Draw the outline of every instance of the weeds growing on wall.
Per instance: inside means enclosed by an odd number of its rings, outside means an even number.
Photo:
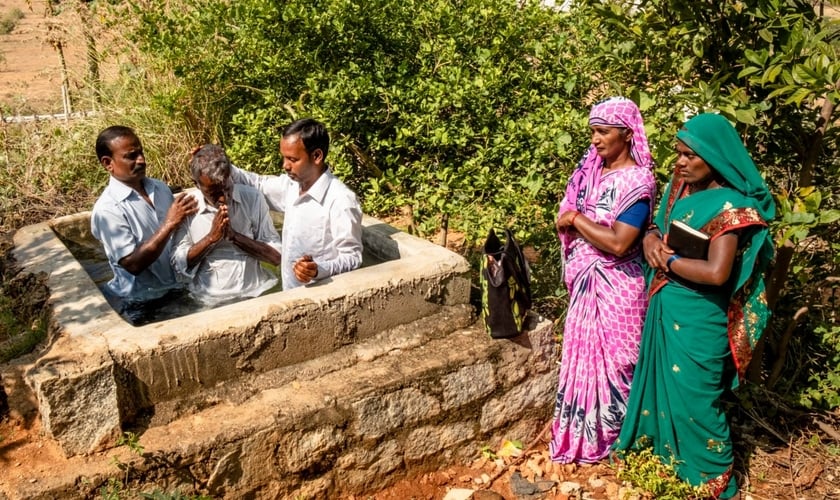
[[[114,477],[108,478],[107,482],[98,489],[100,500],[117,500],[135,498],[151,500],[211,500],[212,497],[200,494],[185,494],[176,488],[173,492],[156,488],[150,492],[138,492],[130,486],[131,474],[137,472],[131,464],[122,462],[114,455],[113,460],[114,465],[120,472],[120,477]],[[139,436],[132,432],[124,432],[116,439],[116,447],[125,446],[135,455],[139,458],[144,459],[144,448],[139,441]]]
[[[30,351],[46,337],[48,317],[46,313],[25,315],[20,312],[13,301],[3,294],[0,298],[0,363],[6,362]]]

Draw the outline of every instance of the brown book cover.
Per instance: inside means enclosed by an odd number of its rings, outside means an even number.
[[[695,229],[680,221],[672,221],[669,229],[667,243],[679,256],[687,258],[698,259],[707,259],[710,241],[710,237],[704,233]]]

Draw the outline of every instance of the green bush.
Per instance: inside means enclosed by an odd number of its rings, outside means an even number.
[[[840,407],[840,372],[836,369],[840,364],[840,350],[836,348],[817,353],[810,361],[814,366],[810,373],[807,384],[799,393],[799,403],[807,408],[821,407],[831,409]],[[840,346],[840,326],[834,325],[821,325],[815,328],[814,333],[821,345],[828,346]]]
[[[680,480],[677,476],[673,463],[665,464],[654,454],[650,448],[644,448],[638,451],[623,453],[615,476],[624,481],[628,481],[633,485],[635,493],[641,494],[643,498],[653,498],[661,500],[675,500],[704,498],[708,497],[708,490],[705,486],[695,487]]]
[[[552,225],[559,193],[587,143],[586,116],[591,102],[611,92],[585,66],[581,43],[591,28],[582,17],[542,8],[535,2],[488,2],[480,0],[413,2],[331,0],[322,2],[236,2],[188,0],[172,11],[164,1],[138,4],[135,12],[143,20],[137,32],[139,45],[157,61],[158,68],[170,68],[183,84],[170,98],[176,114],[215,109],[216,115],[202,119],[216,132],[236,163],[256,171],[276,173],[280,167],[277,126],[307,114],[326,121],[334,138],[329,158],[336,173],[359,193],[367,213],[386,215],[399,212],[411,214],[410,229],[428,237],[443,228],[464,233],[470,248],[480,241],[491,227],[512,226],[523,243],[554,242]],[[542,269],[536,264],[535,278],[555,290],[557,261]]]

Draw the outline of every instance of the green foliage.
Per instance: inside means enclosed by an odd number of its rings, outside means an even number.
[[[107,484],[103,485],[99,490],[100,498],[103,500],[119,500],[123,498],[125,494],[123,485],[117,478],[109,478]]]
[[[625,452],[622,456],[616,474],[619,479],[630,482],[645,497],[655,498],[661,500],[671,500],[705,498],[709,495],[705,486],[695,487],[680,480],[676,475],[673,461],[669,464],[665,464],[654,454],[650,448],[644,448],[638,451]]]
[[[779,209],[779,230],[782,239],[787,239],[796,244],[803,242],[815,229],[828,228],[840,219],[840,210],[833,208],[825,209],[821,207],[824,200],[830,198],[830,192],[822,189],[817,189],[814,185],[799,189],[796,193],[785,194],[776,198]]]
[[[469,248],[482,240],[490,227],[514,227],[521,241],[547,243],[541,251],[551,252],[556,243],[552,224],[560,191],[586,145],[586,118],[591,102],[619,88],[601,88],[583,43],[594,35],[590,19],[545,9],[532,2],[488,2],[480,0],[413,2],[331,0],[314,4],[300,0],[283,3],[186,0],[174,10],[164,0],[134,4],[134,12],[142,21],[136,31],[139,46],[163,68],[170,68],[182,84],[168,99],[176,113],[213,108],[217,114],[199,121],[218,125],[219,136],[235,163],[257,171],[277,173],[280,165],[277,126],[307,114],[328,122],[334,140],[329,157],[334,171],[360,194],[366,212],[383,216],[399,211],[411,213],[410,229],[426,237],[443,227],[465,233]],[[535,281],[555,291],[559,266],[557,261],[534,265]],[[635,92],[649,106],[654,103],[644,92]]]
[[[832,409],[840,407],[840,355],[840,326],[832,325],[820,325],[815,329],[814,334],[821,345],[835,347],[820,353],[815,353],[816,357],[809,360],[815,367],[808,378],[808,385],[799,392],[799,403],[806,408],[817,408]]]
[[[498,457],[497,456],[492,446],[488,445],[483,445],[480,450],[482,457],[486,458],[490,460],[494,460]]]
[[[131,452],[141,457],[145,448],[139,443],[139,436],[132,432],[126,431],[121,434],[117,440],[116,443],[117,446],[127,446]]]
[[[480,0],[395,3],[381,0],[362,4],[350,1],[266,3],[186,2],[187,7],[171,13],[163,1],[137,11],[142,17],[141,46],[182,79],[189,93],[183,102],[188,108],[209,98],[217,102],[229,127],[223,138],[233,159],[255,170],[276,172],[279,166],[276,126],[306,114],[327,120],[333,133],[332,164],[337,173],[362,194],[367,212],[387,213],[408,206],[414,218],[414,226],[421,235],[431,235],[443,224],[466,233],[470,242],[476,242],[491,226],[514,225],[521,227],[550,223],[557,192],[583,149],[571,142],[585,131],[585,108],[573,105],[593,84],[572,72],[579,69],[573,55],[575,19],[529,4],[520,9],[504,1],[492,6]],[[226,43],[207,43],[208,36]]]
[[[20,20],[24,17],[24,13],[19,8],[15,7],[0,15],[0,35],[6,35],[12,32]]]

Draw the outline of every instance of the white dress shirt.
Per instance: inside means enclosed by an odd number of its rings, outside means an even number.
[[[234,298],[257,296],[276,285],[277,277],[262,266],[260,260],[240,248],[230,241],[223,239],[216,243],[195,266],[188,268],[187,259],[190,248],[210,232],[217,209],[207,204],[202,194],[198,191],[192,194],[198,202],[198,212],[184,221],[175,234],[175,247],[171,260],[180,281],[186,281],[195,298],[207,304],[213,304]],[[228,205],[229,224],[233,230],[250,238],[268,244],[280,252],[281,248],[280,238],[270,217],[267,204],[260,192],[248,186],[234,185]]]
[[[327,169],[304,195],[299,195],[299,184],[284,174],[279,176],[259,175],[233,167],[231,174],[234,182],[256,187],[265,197],[271,209],[283,213],[281,274],[285,291],[302,285],[293,274],[294,263],[304,255],[310,255],[318,268],[315,281],[359,268],[362,261],[362,212],[356,195]]]
[[[119,261],[133,252],[156,233],[165,219],[168,211],[174,200],[172,193],[168,186],[161,181],[149,178],[143,180],[144,188],[154,206],[148,204],[138,192],[115,178],[111,177],[108,185],[94,205],[91,217],[91,230],[94,237],[101,242],[114,275],[106,286],[113,294],[130,302],[151,300],[162,296],[169,290],[180,286],[170,265],[171,238],[158,258],[146,269],[136,276],[119,265]]]

